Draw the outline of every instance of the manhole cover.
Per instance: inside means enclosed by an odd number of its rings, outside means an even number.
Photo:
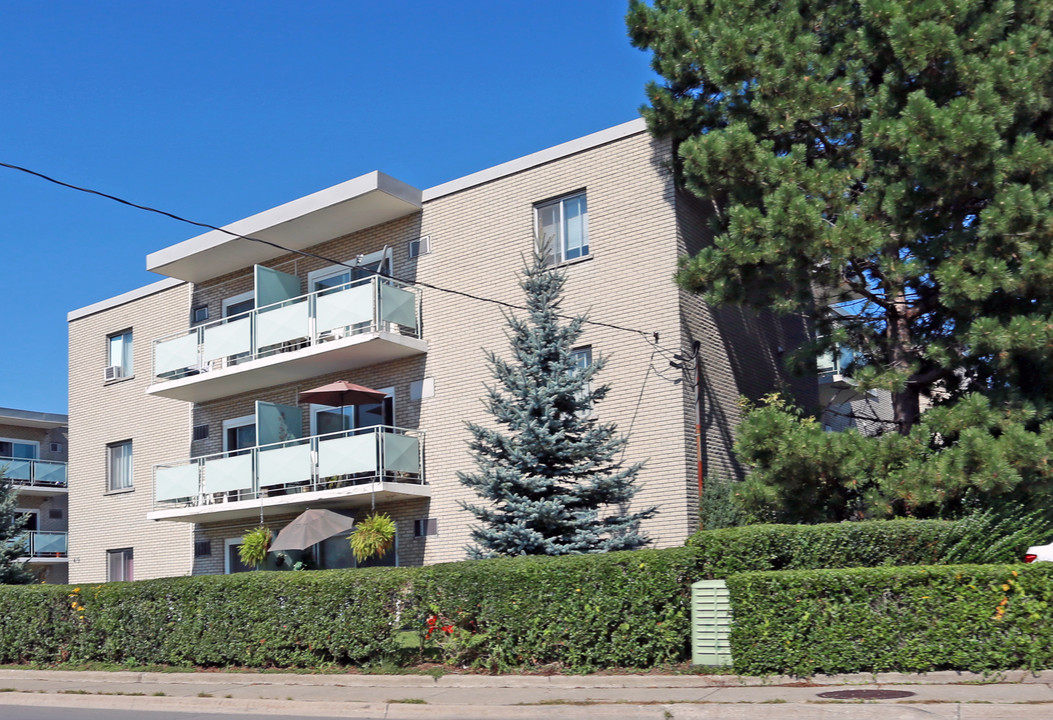
[[[869,689],[854,689],[852,690],[841,690],[818,693],[818,697],[829,699],[852,699],[875,700],[904,698],[913,696],[915,693],[907,691],[893,690]]]

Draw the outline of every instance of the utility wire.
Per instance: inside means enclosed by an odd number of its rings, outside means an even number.
[[[68,183],[24,167],[0,161],[0,166],[28,174],[65,188],[105,198],[130,207],[164,216],[180,222],[206,229],[217,231],[235,238],[263,244],[282,251],[320,260],[327,263],[354,269],[358,266],[307,251],[292,249],[270,241],[240,234],[218,226],[189,219],[173,213],[133,202],[105,192]],[[515,310],[530,310],[525,306],[519,305],[462,291],[442,287],[416,280],[404,280],[384,272],[376,272],[380,276],[407,284],[488,303]],[[619,325],[584,319],[584,324],[637,334],[647,339],[652,333]],[[576,320],[574,316],[556,313],[556,317],[568,320]]]

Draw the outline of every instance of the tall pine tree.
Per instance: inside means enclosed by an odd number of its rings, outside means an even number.
[[[0,465],[0,584],[25,584],[33,581],[33,575],[24,568],[25,546],[23,542],[26,536],[24,532],[25,518],[17,516],[17,490],[5,476],[5,467]]]
[[[559,312],[565,274],[545,267],[541,256],[536,256],[521,280],[528,310],[524,318],[507,316],[512,358],[509,362],[488,351],[487,358],[496,384],[487,387],[486,408],[496,421],[497,430],[469,422],[470,446],[478,470],[473,473],[458,473],[460,480],[490,503],[483,505],[461,503],[483,524],[473,529],[472,536],[477,545],[468,548],[470,558],[481,558],[508,555],[563,555],[636,549],[650,542],[639,530],[639,522],[657,512],[654,507],[632,513],[626,509],[637,490],[634,481],[642,464],[624,465],[617,457],[627,443],[612,424],[599,422],[593,415],[594,405],[608,394],[609,385],[593,386],[593,379],[606,362],[599,357],[586,367],[580,367],[571,352],[582,333],[584,316],[562,323]]]
[[[693,192],[712,202],[714,243],[682,265],[678,282],[715,303],[745,303],[810,316],[820,339],[800,356],[802,366],[835,343],[853,348],[864,361],[854,374],[863,386],[892,391],[896,429],[906,435],[920,420],[920,398],[934,393],[945,402],[976,391],[999,403],[1037,408],[1039,418],[1053,415],[1053,74],[1053,0],[654,0],[652,5],[632,0],[627,20],[634,45],[654,52],[652,65],[666,82],[649,86],[650,107],[643,110],[652,131],[677,143],[680,177]]]

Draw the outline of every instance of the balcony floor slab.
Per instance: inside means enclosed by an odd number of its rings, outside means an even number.
[[[223,522],[259,517],[262,510],[264,517],[294,513],[309,509],[330,509],[369,506],[373,501],[380,503],[431,497],[431,486],[409,483],[382,482],[346,486],[333,489],[211,504],[156,510],[146,513],[149,520],[201,523]]]
[[[350,370],[426,353],[428,348],[427,341],[390,332],[370,332],[325,342],[290,352],[278,353],[225,368],[153,384],[146,390],[147,394],[198,403],[289,383],[302,381],[343,370]]]

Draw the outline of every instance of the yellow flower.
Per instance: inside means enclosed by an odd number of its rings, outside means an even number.
[[[1004,592],[1010,590],[1010,585],[1008,584],[1003,584],[1002,588]]]
[[[1010,572],[1014,577],[1018,577],[1018,572],[1014,570]]]
[[[921,599],[930,599],[930,596],[921,596]]]
[[[577,587],[575,591],[580,593],[581,591],[581,589]]]
[[[75,593],[79,593],[80,592],[80,588],[78,587],[71,592]]]

